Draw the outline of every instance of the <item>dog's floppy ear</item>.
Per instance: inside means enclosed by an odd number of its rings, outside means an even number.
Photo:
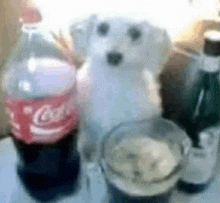
[[[72,38],[73,47],[75,52],[75,53],[80,61],[85,61],[87,57],[87,53],[89,45],[90,38],[94,23],[97,16],[94,14],[84,18],[78,19],[73,22],[70,27],[70,34]]]
[[[149,26],[151,25],[147,23],[147,29],[149,30],[148,41],[149,44],[147,52],[147,61],[146,68],[155,73],[160,73],[163,68],[165,64],[168,59],[170,53],[172,49],[172,45],[171,40],[166,30],[164,29],[153,26]]]

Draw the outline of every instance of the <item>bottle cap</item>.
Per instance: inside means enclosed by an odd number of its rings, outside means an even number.
[[[205,41],[204,49],[204,53],[207,55],[214,56],[220,56],[220,31],[216,30],[209,30],[211,31],[207,31],[204,35]]]
[[[42,16],[38,8],[34,7],[26,7],[24,12],[21,18],[21,19],[23,23],[36,23],[41,21],[42,20]]]

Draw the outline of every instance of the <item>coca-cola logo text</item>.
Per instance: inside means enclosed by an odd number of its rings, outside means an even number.
[[[71,112],[70,105],[68,105],[67,103],[55,108],[54,109],[52,105],[45,105],[38,109],[35,113],[33,117],[33,122],[35,125],[44,126],[48,125],[52,123],[61,121],[62,120],[67,116],[71,114]],[[72,109],[74,105],[72,103]]]

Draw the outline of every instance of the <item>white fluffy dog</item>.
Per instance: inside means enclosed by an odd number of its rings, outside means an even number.
[[[93,15],[89,18],[79,23],[74,23],[71,28],[73,40],[76,50],[81,56],[85,57],[86,61],[84,65],[78,73],[78,92],[79,104],[82,110],[80,123],[81,125],[80,143],[85,145],[85,141],[98,143],[105,134],[113,127],[122,122],[137,119],[148,118],[161,113],[161,105],[159,97],[159,87],[157,81],[155,80],[166,61],[171,45],[170,40],[165,30],[161,29],[150,24],[145,21],[137,20],[135,18],[124,16]]]

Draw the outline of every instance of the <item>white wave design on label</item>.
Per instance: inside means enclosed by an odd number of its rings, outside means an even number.
[[[22,137],[21,134],[13,129],[11,130],[12,134],[14,134],[17,138],[21,138]]]
[[[40,135],[44,136],[45,135],[51,135],[53,134],[62,132],[66,128],[73,122],[69,121],[66,125],[58,128],[50,129],[40,128],[33,125],[30,125],[30,129],[31,133]]]
[[[12,121],[10,121],[10,124],[15,128],[18,130],[20,130],[20,125],[19,124]]]

